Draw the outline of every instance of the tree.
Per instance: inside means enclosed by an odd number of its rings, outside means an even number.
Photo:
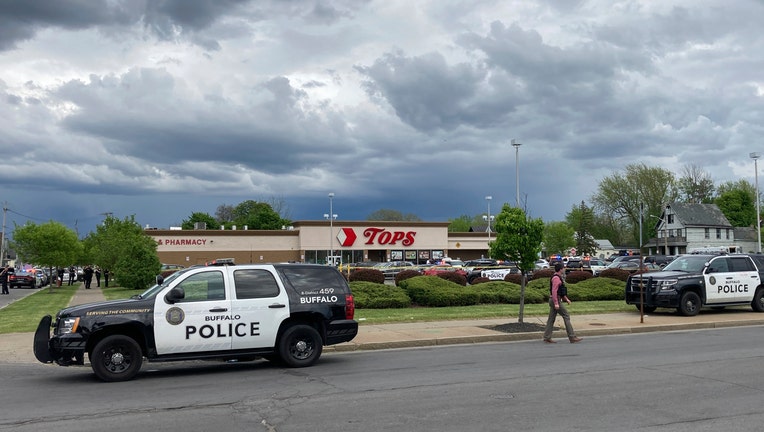
[[[217,207],[215,214],[215,217],[220,224],[224,224],[232,221],[234,217],[234,206],[225,204],[222,204]]]
[[[591,233],[594,222],[594,215],[593,211],[590,207],[586,206],[584,201],[577,207],[573,207],[566,217],[570,226],[574,227],[575,233],[574,237],[578,256],[588,254],[593,256],[595,254],[597,247],[595,240]]]
[[[220,223],[213,217],[207,213],[199,212],[194,212],[188,219],[184,219],[181,225],[182,229],[186,230],[190,230],[194,229],[196,223],[202,223],[206,224],[206,229],[216,230],[220,228]]]
[[[94,232],[88,235],[84,240],[86,252],[91,258],[92,263],[104,269],[108,269],[121,286],[133,289],[145,289],[152,283],[156,275],[160,272],[161,266],[156,252],[157,248],[156,242],[144,232],[140,225],[135,220],[133,215],[122,220],[108,215]]]
[[[650,214],[659,215],[666,203],[675,201],[678,196],[675,179],[673,173],[662,168],[652,168],[642,164],[632,164],[627,166],[623,174],[615,173],[601,181],[595,194],[592,198],[595,207],[603,213],[612,215],[617,219],[625,220],[631,227],[633,239],[640,245],[644,243],[644,239],[655,235],[654,229],[643,233],[643,238],[639,239],[639,228],[642,218]]]
[[[682,172],[682,176],[677,183],[680,199],[688,203],[710,203],[713,201],[715,186],[710,174],[694,164],[683,166]]]
[[[490,256],[500,259],[509,259],[517,265],[521,272],[521,285],[520,304],[518,322],[522,323],[524,314],[524,298],[526,282],[526,274],[533,269],[540,253],[543,236],[544,224],[541,219],[532,219],[520,208],[512,207],[508,204],[504,204],[503,208],[496,218],[495,226],[496,240],[490,243]]]
[[[575,246],[575,230],[566,223],[567,222],[549,222],[545,225],[543,235],[543,241],[547,255],[565,254],[567,250],[574,246]]]
[[[237,205],[233,210],[231,222],[224,224],[230,228],[234,225],[238,227],[248,227],[248,229],[265,230],[279,230],[283,227],[291,224],[291,221],[281,218],[272,208],[269,204],[252,200],[246,200]]]
[[[11,244],[18,254],[25,261],[49,268],[51,275],[55,274],[53,269],[68,267],[77,261],[82,251],[82,245],[75,232],[58,222],[52,221],[38,225],[30,222],[22,226],[15,226]],[[50,289],[51,291],[55,283],[51,282]]]
[[[741,180],[737,182],[728,182],[719,186],[720,194],[714,202],[732,225],[734,227],[745,227],[756,226],[755,187],[745,180]]]
[[[401,213],[400,211],[388,209],[380,209],[368,215],[367,218],[368,221],[421,221],[421,219],[415,215],[410,213],[406,214]]]
[[[467,215],[462,215],[457,218],[453,219],[449,219],[448,232],[469,232],[472,225],[472,219]]]

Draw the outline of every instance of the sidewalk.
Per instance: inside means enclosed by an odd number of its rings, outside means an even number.
[[[517,321],[516,317],[495,319],[423,322],[366,325],[360,320],[359,333],[353,341],[323,348],[325,351],[345,352],[350,351],[462,344],[532,340],[542,341],[542,332],[506,333],[490,329],[490,327]],[[585,315],[575,315],[575,307],[571,307],[571,320],[578,336],[583,337],[663,331],[718,328],[738,326],[764,325],[764,314],[754,312],[746,308],[733,308],[722,311],[704,310],[696,317],[682,317],[667,309],[645,316],[642,323],[638,311],[630,312]],[[32,350],[33,333],[0,334],[0,363],[36,363]],[[94,287],[90,290],[85,290],[82,284],[69,304],[73,305],[105,300],[101,289]],[[559,317],[554,335],[560,342],[565,342],[565,331],[561,329],[562,321]],[[525,317],[524,322],[528,323],[545,324],[545,317]]]

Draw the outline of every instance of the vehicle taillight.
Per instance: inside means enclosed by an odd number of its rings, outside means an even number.
[[[355,308],[354,299],[352,295],[346,295],[346,302],[345,309],[346,319],[350,320],[354,319],[354,314]]]

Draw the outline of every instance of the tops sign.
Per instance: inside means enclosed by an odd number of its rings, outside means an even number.
[[[400,243],[403,246],[410,246],[414,244],[416,231],[390,231],[383,228],[370,227],[363,230],[363,236],[367,239],[365,244],[370,245],[376,244],[381,245],[396,245]],[[355,231],[351,228],[341,228],[337,236],[341,246],[352,246],[357,238]]]

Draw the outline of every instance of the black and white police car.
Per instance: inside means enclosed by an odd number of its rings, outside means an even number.
[[[37,359],[44,363],[54,362],[62,366],[83,365],[85,353],[97,377],[104,381],[127,381],[139,374],[144,357],[150,362],[206,359],[251,360],[261,357],[293,367],[310,366],[318,360],[324,346],[350,341],[357,335],[358,323],[354,319],[354,302],[348,283],[335,267],[312,264],[255,264],[235,265],[232,260],[217,260],[206,265],[183,269],[163,279],[157,276],[157,284],[131,299],[93,303],[70,307],[59,311],[54,319],[49,315],[42,318],[34,337],[34,352]]]

